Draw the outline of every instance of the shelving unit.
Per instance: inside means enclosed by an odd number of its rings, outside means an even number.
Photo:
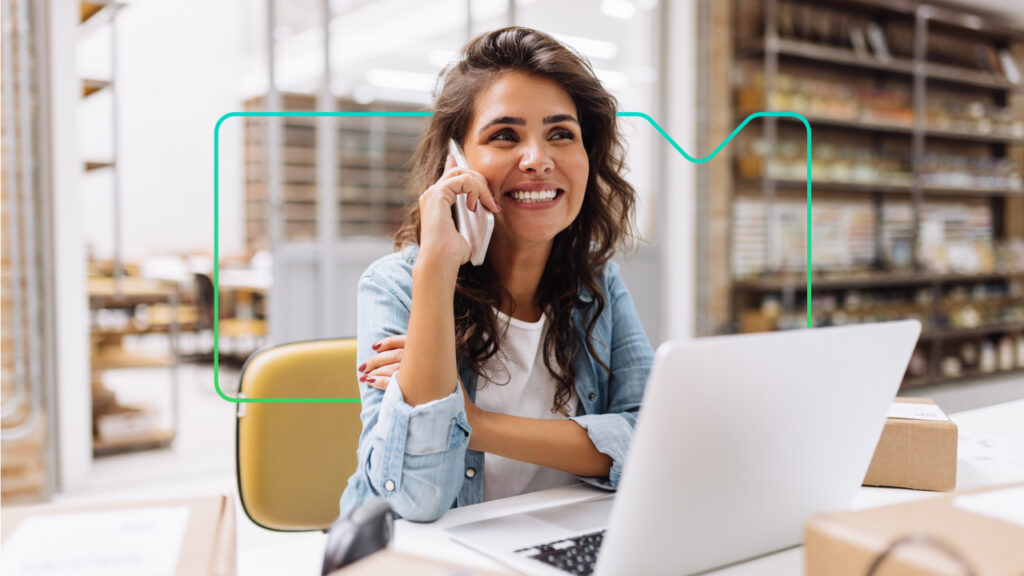
[[[1015,61],[1018,72],[1024,72],[1024,32],[968,13],[914,1],[840,0],[824,4],[801,0],[733,1],[729,7],[731,48],[718,49],[735,55],[731,112],[716,111],[737,125],[754,111],[800,111],[813,127],[814,260],[814,324],[823,325],[917,317],[925,329],[903,387],[951,381],[1024,368],[1024,84],[1002,61],[1004,51]],[[797,252],[806,225],[802,215],[797,223],[795,205],[806,206],[804,127],[778,118],[760,118],[750,123],[731,148],[734,164],[731,173],[718,178],[732,188],[728,262],[711,262],[731,269],[728,324],[740,332],[793,328],[806,324],[806,272],[781,251]]]
[[[109,78],[81,78],[81,99],[85,100],[103,92],[110,93],[112,146],[110,157],[83,159],[83,172],[110,171],[113,193],[113,257],[110,269],[102,276],[89,276],[87,284],[90,314],[91,364],[91,386],[93,409],[93,455],[100,455],[123,451],[167,446],[173,441],[179,422],[177,369],[179,324],[178,319],[179,294],[175,285],[145,280],[129,274],[123,261],[120,228],[120,201],[117,82],[117,42],[116,23],[118,11],[126,5],[115,0],[88,0],[80,2],[80,38],[99,32],[104,27],[111,35],[111,65]],[[170,371],[170,429],[158,422],[159,407],[142,408],[120,404],[114,393],[104,385],[104,376],[107,371],[128,368],[156,368]],[[167,334],[171,353],[158,355],[142,354],[123,348],[123,338],[155,333]],[[167,307],[170,311],[168,322],[150,323],[144,313],[152,307]]]
[[[337,122],[337,164],[338,233],[340,237],[385,236],[392,234],[403,218],[408,202],[403,180],[408,176],[408,164],[426,126],[424,118],[407,117],[338,117]],[[290,242],[316,241],[317,183],[316,117],[287,117],[281,119],[281,203],[276,212],[281,219],[283,237]],[[247,246],[251,252],[267,248],[267,220],[265,120],[251,117],[246,119],[245,136],[246,196],[245,213]],[[376,103],[370,107],[347,100],[338,100],[335,109],[341,111],[419,111],[406,105]],[[312,111],[316,109],[316,98],[310,95],[282,94],[282,111]],[[263,98],[246,101],[246,111],[264,111]]]

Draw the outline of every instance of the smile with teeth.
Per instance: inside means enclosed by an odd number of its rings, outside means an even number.
[[[533,191],[515,191],[508,193],[516,202],[523,203],[534,203],[552,201],[557,196],[559,191],[556,189],[549,189],[551,190]]]

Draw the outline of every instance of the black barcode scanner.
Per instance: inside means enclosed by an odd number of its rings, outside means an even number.
[[[347,515],[339,518],[329,530],[325,547],[322,575],[326,575],[373,553],[385,548],[392,539],[394,516],[388,503],[381,499],[372,499],[355,508]]]

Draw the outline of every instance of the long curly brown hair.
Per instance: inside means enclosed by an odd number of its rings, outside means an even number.
[[[594,346],[592,331],[607,302],[596,279],[620,243],[629,244],[635,239],[634,224],[636,190],[621,176],[625,169],[625,147],[617,123],[615,98],[603,87],[586,59],[543,32],[523,27],[508,27],[477,36],[464,47],[460,57],[439,76],[433,117],[413,157],[410,192],[418,195],[438,180],[443,172],[449,138],[461,143],[473,117],[475,97],[503,73],[515,70],[556,81],[575,102],[583,141],[589,160],[589,173],[582,208],[570,227],[557,234],[536,294],[536,304],[549,315],[549,326],[543,345],[545,365],[557,383],[552,411],[565,413],[575,382],[574,358],[581,350],[578,332],[574,329],[572,313],[578,303],[584,306],[585,347],[611,376],[610,367],[601,361]],[[485,362],[496,354],[503,336],[495,310],[500,308],[502,298],[513,300],[485,259],[484,266],[463,265],[459,271],[454,301],[457,357],[466,359],[479,376]],[[420,242],[420,217],[418,204],[413,201],[400,229],[395,234],[396,250]],[[588,303],[579,299],[585,290],[591,297]]]

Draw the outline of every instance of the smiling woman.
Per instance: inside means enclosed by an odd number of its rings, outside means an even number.
[[[625,459],[653,355],[629,295],[610,257],[621,242],[632,239],[636,191],[621,177],[624,151],[616,122],[616,102],[596,78],[586,60],[546,34],[526,28],[505,28],[476,37],[442,75],[432,122],[417,151],[411,186],[419,197],[396,236],[397,252],[372,264],[359,282],[358,325],[363,427],[358,468],[341,499],[342,515],[369,497],[383,496],[398,514],[414,520],[433,520],[450,507],[566,484],[578,478],[614,490]],[[463,193],[470,208],[494,211],[495,227],[484,264],[478,267],[467,262],[471,250],[454,225],[452,207]],[[451,138],[463,146],[469,167],[459,167],[446,150]]]

